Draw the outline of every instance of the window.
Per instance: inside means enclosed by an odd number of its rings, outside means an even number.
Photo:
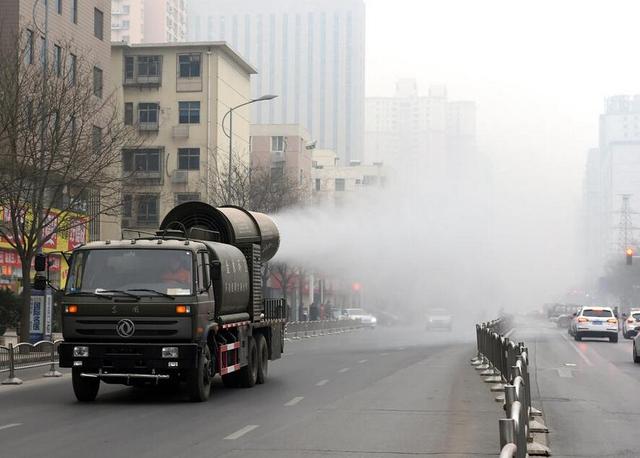
[[[142,195],[138,197],[137,208],[137,225],[142,226],[158,226],[158,199],[159,201],[158,195]]]
[[[178,170],[199,170],[200,162],[200,148],[178,148]]]
[[[56,74],[59,78],[62,74],[62,49],[59,45],[54,45],[54,67]]]
[[[582,316],[589,317],[608,318],[613,316],[612,312],[610,310],[596,309],[586,309],[584,310],[583,311]]]
[[[125,81],[128,80],[133,80],[134,78],[134,68],[135,66],[134,61],[134,57],[132,56],[125,56],[125,66],[124,64],[125,73],[124,78],[125,76]]]
[[[32,128],[34,127],[34,105],[33,100],[28,100],[25,107],[25,112],[27,123],[27,127]]]
[[[45,50],[46,46],[46,42],[45,38],[41,35],[40,44],[40,62],[43,68],[45,67],[46,63],[46,54]]]
[[[27,30],[27,39],[26,50],[25,61],[29,64],[33,64],[34,58],[34,35],[33,31],[29,30]]]
[[[200,77],[201,54],[184,54],[178,56],[179,64],[179,76],[182,78],[189,78]]]
[[[208,268],[209,270],[209,256],[207,252],[199,252],[197,257],[198,263],[198,278],[197,276],[199,290],[203,292],[209,285]]]
[[[194,201],[199,201],[200,199],[200,194],[198,193],[176,193],[175,196],[175,205],[179,205],[183,203]]]
[[[122,12],[125,14],[129,14],[130,10],[130,6],[128,5],[123,5],[122,8]]]
[[[345,191],[345,179],[343,178],[336,178],[335,181],[335,191]]]
[[[78,22],[78,0],[72,0],[72,20],[74,24],[77,24]]]
[[[102,98],[103,82],[103,72],[100,68],[93,66],[93,92],[96,97]]]
[[[94,36],[103,41],[104,37],[104,15],[102,11],[94,7]]]
[[[179,124],[198,124],[200,121],[200,102],[190,101],[184,102],[179,102]]]
[[[123,150],[123,168],[125,172],[141,172],[143,173],[154,172],[160,173],[160,149],[136,149],[134,150]]]
[[[77,132],[77,121],[75,116],[71,116],[70,121],[70,129],[71,137],[75,143],[75,140]]]
[[[71,85],[75,85],[76,84],[77,74],[77,56],[73,54],[70,54],[70,58],[69,63],[70,67],[69,72],[70,81]]]
[[[284,150],[284,137],[282,136],[272,136],[271,139],[271,151],[274,152],[283,152]]]
[[[316,178],[315,181],[315,191],[320,191],[321,189],[321,180],[318,178]]]
[[[130,21],[128,20],[123,20],[122,22],[122,26],[121,26],[123,30],[129,30],[130,25]]]
[[[56,0],[56,10],[58,14],[62,14],[63,10],[62,0]]]
[[[133,123],[133,103],[129,102],[125,103],[124,122],[125,125],[132,125]]]
[[[123,204],[122,202],[123,210],[123,217],[131,217],[132,215],[132,195],[130,194],[127,194],[123,195]]]
[[[158,123],[158,114],[159,108],[158,104],[154,103],[138,103],[139,123]]]
[[[160,56],[138,56],[138,76],[147,77],[156,76],[160,76]]]
[[[93,126],[92,131],[92,145],[94,154],[99,154],[100,151],[102,146],[102,128],[101,128],[97,126]]]

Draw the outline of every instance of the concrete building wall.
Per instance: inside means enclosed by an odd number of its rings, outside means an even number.
[[[364,119],[364,2],[360,0],[192,0],[189,5],[189,39],[194,40],[226,40],[256,67],[261,74],[253,82],[252,89],[254,98],[266,94],[279,94],[278,99],[268,103],[254,105],[252,120],[258,124],[301,124],[308,128],[320,147],[333,148],[346,163],[351,159],[362,159]]]
[[[181,42],[186,41],[186,27],[187,21],[186,0],[112,0],[112,9],[114,13],[112,19],[112,40],[133,43],[150,43]]]
[[[256,71],[223,43],[186,43],[182,44],[144,44],[136,45],[114,44],[112,58],[113,73],[118,76],[116,86],[121,95],[123,107],[127,102],[132,104],[135,122],[140,126],[139,104],[159,104],[157,128],[152,126],[151,130],[141,132],[145,142],[140,149],[159,149],[161,158],[159,172],[129,180],[122,194],[131,196],[133,211],[123,216],[123,226],[153,228],[181,198],[198,199],[213,204],[210,190],[219,165],[225,163],[228,149],[221,122],[229,108],[250,99],[250,77]],[[124,67],[126,55],[136,59],[141,56],[160,56],[162,64],[160,84],[126,84]],[[234,115],[233,137],[234,147],[247,162],[249,158],[249,130],[248,111],[238,110]],[[143,199],[145,194],[157,198],[157,221],[140,221],[136,209],[136,200]],[[200,55],[200,77],[184,78],[179,77],[179,55]],[[179,170],[179,150],[188,148],[199,150],[199,166],[192,170]],[[180,122],[180,102],[199,102],[199,122],[186,124]]]

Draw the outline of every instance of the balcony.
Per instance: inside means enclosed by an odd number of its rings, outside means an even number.
[[[151,76],[141,76],[139,75],[134,77],[129,76],[124,78],[123,83],[124,86],[147,86],[156,87],[161,85],[161,75]]]
[[[128,187],[151,186],[159,186],[163,184],[163,176],[162,172],[158,171],[139,171],[131,173],[126,173],[124,177],[125,179],[125,186]]]
[[[156,120],[156,122],[139,122],[138,125],[138,130],[142,132],[157,132],[159,129],[159,124]]]

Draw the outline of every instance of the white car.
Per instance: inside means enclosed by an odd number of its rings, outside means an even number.
[[[428,311],[426,319],[426,330],[431,330],[440,329],[450,331],[452,330],[453,323],[453,319],[451,315],[447,310],[439,308],[435,308]]]
[[[618,342],[618,321],[611,307],[585,307],[580,309],[574,318],[571,326],[575,340],[579,341],[586,337],[601,338],[607,338],[613,343]]]
[[[348,318],[353,319],[359,319],[364,326],[372,328],[375,328],[377,324],[377,318],[364,310],[365,309],[359,308],[348,308],[350,309],[345,309],[344,313]]]
[[[629,315],[629,316],[624,319],[622,327],[622,331],[624,339],[630,339],[637,335],[640,328],[640,310],[632,310]]]

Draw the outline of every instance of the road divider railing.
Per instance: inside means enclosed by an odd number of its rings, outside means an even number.
[[[16,376],[16,371],[24,369],[28,369],[48,366],[48,371],[42,375],[45,377],[59,377],[63,375],[55,369],[58,358],[57,351],[59,345],[62,340],[57,340],[53,341],[43,340],[34,344],[28,343],[21,343],[14,345],[10,343],[8,346],[0,346],[0,374],[7,374],[7,378],[1,379],[0,385],[19,385],[24,382]]]
[[[366,327],[359,319],[344,319],[340,320],[328,320],[306,321],[294,321],[286,323],[285,334],[288,339],[299,339],[350,332]]]
[[[542,412],[531,405],[531,388],[529,370],[529,351],[523,342],[516,343],[504,335],[511,327],[511,321],[508,316],[496,320],[476,325],[477,356],[470,361],[484,378],[485,382],[491,384],[490,391],[499,393],[495,400],[503,403],[506,417],[499,420],[501,458],[524,458],[528,456],[550,456],[549,448],[536,440],[536,434],[548,434],[548,429],[540,419]]]

